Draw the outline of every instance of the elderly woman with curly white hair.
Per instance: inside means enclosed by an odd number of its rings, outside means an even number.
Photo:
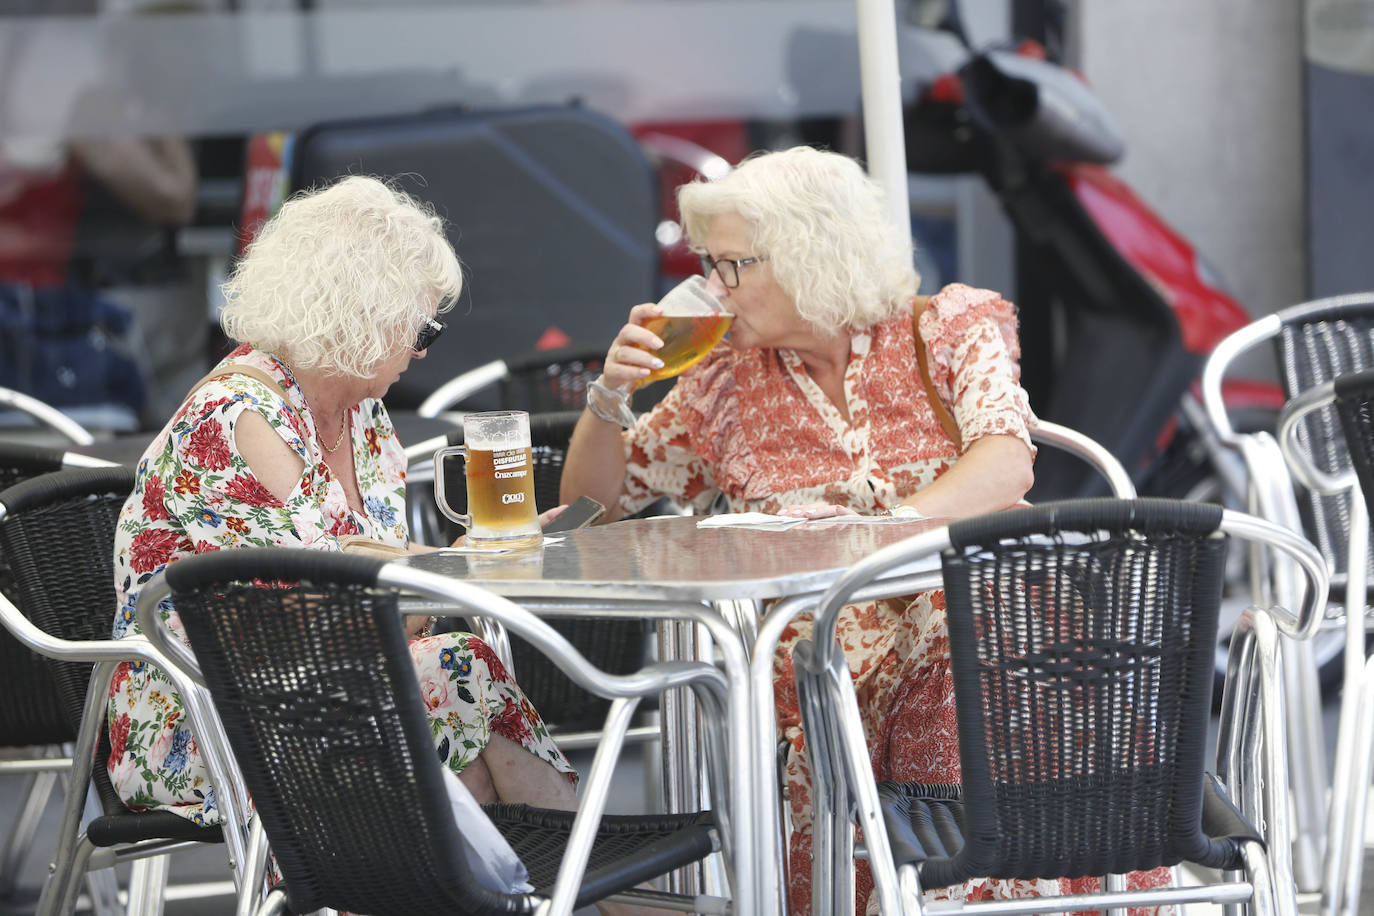
[[[881,189],[846,156],[800,147],[752,156],[719,181],[685,184],[677,194],[687,233],[709,279],[708,287],[734,316],[728,338],[680,378],[664,400],[624,432],[615,421],[615,404],[601,403],[650,373],[663,342],[643,325],[661,312],[656,304],[636,305],[608,350],[602,379],[576,429],[563,477],[563,499],[590,494],[623,516],[663,493],[704,511],[720,495],[733,511],[754,510],[814,517],[851,513],[957,517],[1004,509],[1020,501],[1032,483],[1031,410],[1019,380],[1015,308],[996,293],[956,284],[919,299],[910,243],[889,221]],[[960,773],[942,591],[846,608],[839,628],[860,700],[877,778],[951,783]],[[775,663],[776,710],[789,750],[786,781],[794,825],[789,888],[790,912],[809,912],[810,799],[808,773],[790,659],[794,642],[810,635],[809,617],[787,631]],[[859,877],[859,913],[871,888],[866,866]],[[997,893],[987,888],[967,888],[965,894]]]
[[[405,458],[380,398],[445,327],[438,318],[462,289],[461,268],[439,220],[429,209],[372,177],[349,177],[330,187],[293,197],[263,228],[226,284],[223,328],[240,346],[187,394],[179,410],[148,448],[138,468],[136,489],[122,509],[115,546],[118,598],[114,636],[135,632],[133,611],[140,587],[168,564],[191,554],[250,545],[339,551],[341,539],[355,534],[416,551],[405,526]],[[424,618],[409,619],[410,648],[440,758],[481,802],[514,801],[569,809],[576,806],[573,771],[541,720],[489,647],[467,634],[429,635]],[[217,823],[221,815],[177,698],[163,672],[141,665],[124,665],[115,678],[109,704],[111,755],[106,766],[117,792],[133,808],[166,810],[199,822]]]

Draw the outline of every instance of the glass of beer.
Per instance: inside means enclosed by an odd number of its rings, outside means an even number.
[[[622,425],[631,426],[634,422],[634,416],[628,405],[628,394],[636,389],[660,380],[677,376],[701,360],[718,344],[728,331],[734,316],[724,311],[722,304],[707,289],[707,279],[701,275],[692,275],[670,290],[658,303],[665,313],[644,322],[644,326],[663,341],[664,346],[653,353],[665,363],[661,368],[652,370],[649,375],[631,384],[628,390],[622,390],[623,397],[619,409]]]
[[[543,541],[535,501],[529,417],[523,410],[467,413],[462,420],[464,444],[438,449],[434,456],[434,485],[437,506],[445,516],[468,530],[467,545],[476,548],[519,548],[536,546]],[[449,504],[445,491],[444,459],[451,455],[462,455],[465,459],[465,474],[468,514],[459,513]]]

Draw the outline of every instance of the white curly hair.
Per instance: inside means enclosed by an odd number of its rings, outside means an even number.
[[[220,320],[228,338],[277,354],[295,368],[315,368],[330,374],[366,378],[405,341],[413,340],[432,305],[440,312],[448,310],[462,289],[462,267],[433,208],[371,176],[349,176],[327,187],[306,190],[286,201],[257,235],[222,288],[226,302]]]
[[[753,226],[753,256],[765,257],[779,286],[791,297],[800,316],[822,332],[862,331],[908,308],[919,284],[911,244],[888,219],[885,191],[851,157],[800,145],[787,150],[752,154],[719,180],[690,182],[678,188],[678,204],[692,249],[701,254],[710,218],[723,213],[736,213]]]

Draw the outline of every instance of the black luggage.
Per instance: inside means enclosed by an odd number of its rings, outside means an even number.
[[[413,363],[386,397],[389,407],[413,408],[445,380],[485,362],[530,351],[550,332],[551,342],[609,342],[624,322],[630,306],[658,298],[658,252],[654,232],[659,216],[658,185],[653,167],[632,136],[615,120],[582,108],[571,106],[482,111],[446,109],[406,115],[321,123],[297,135],[290,153],[290,188],[295,191],[347,174],[370,174],[394,179],[398,187],[432,204],[449,225],[450,238],[466,270],[463,300],[446,317],[451,329],[432,346],[427,359]]]

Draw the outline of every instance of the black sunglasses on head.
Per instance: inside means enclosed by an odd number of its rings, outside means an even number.
[[[416,352],[423,352],[441,335],[446,328],[446,324],[438,319],[425,316],[425,322],[420,328],[412,348]]]

